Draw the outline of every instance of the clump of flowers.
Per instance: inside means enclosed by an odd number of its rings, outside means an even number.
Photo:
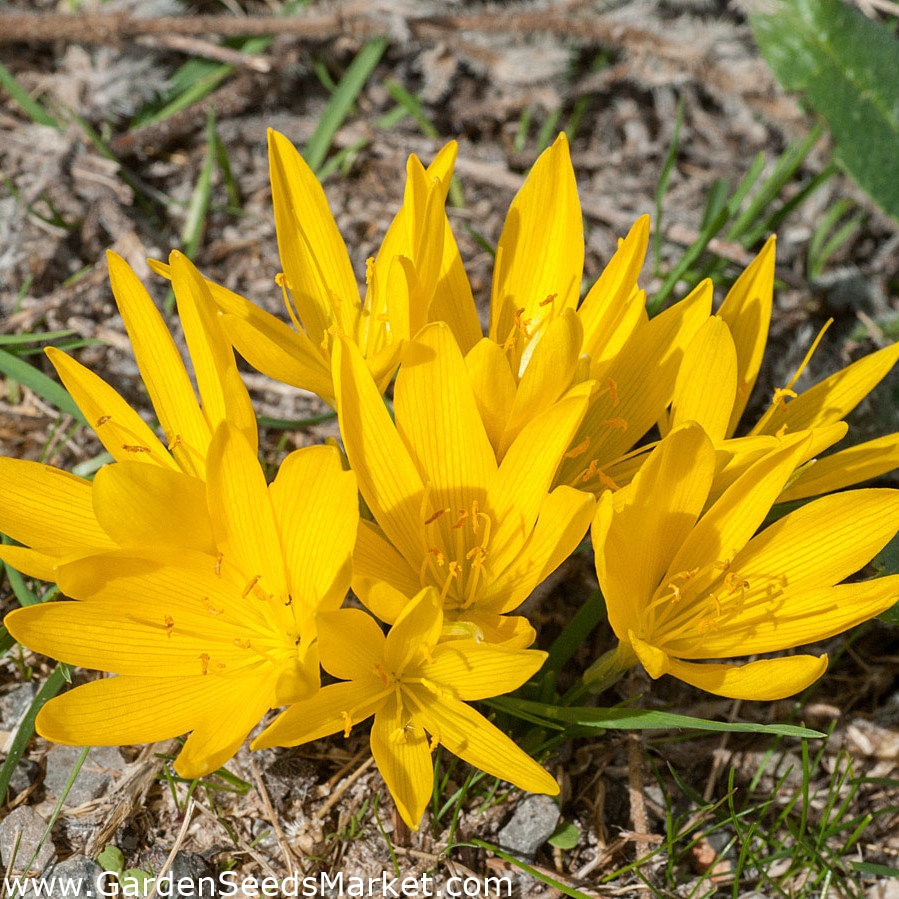
[[[771,700],[803,690],[824,672],[827,657],[803,654],[757,658],[828,638],[893,606],[899,598],[899,575],[849,582],[899,530],[899,490],[841,490],[899,465],[896,434],[818,458],[846,435],[845,417],[899,359],[899,344],[874,352],[801,394],[794,388],[815,347],[754,426],[742,421],[762,364],[772,306],[775,243],[771,237],[713,315],[711,281],[651,319],[638,280],[650,235],[648,217],[639,218],[582,301],[584,244],[575,177],[564,135],[539,158],[511,205],[498,245],[485,336],[444,207],[457,148],[449,143],[428,167],[410,156],[404,198],[360,289],[318,180],[285,136],[269,133],[270,169],[287,323],[202,276],[179,252],[154,267],[172,281],[196,386],[151,298],[121,258],[108,256],[112,287],[161,429],[161,437],[106,383],[70,357],[50,349],[50,359],[113,460],[90,481],[36,462],[0,458],[0,529],[22,545],[0,546],[0,559],[31,576],[55,582],[67,599],[15,610],[4,622],[22,644],[63,661],[108,674],[53,699],[39,712],[36,729],[49,739],[72,744],[148,742],[189,733],[175,768],[188,778],[219,768],[255,732],[251,747],[294,746],[334,734],[349,736],[372,717],[370,748],[402,819],[415,828],[434,787],[431,754],[438,745],[521,789],[556,794],[559,786],[544,768],[470,704],[527,686],[547,657],[521,604],[578,549],[589,527],[598,577],[618,646],[589,667],[583,682],[599,689],[639,662],[654,679],[666,673],[720,696]],[[337,410],[343,448],[312,445],[287,454],[269,484],[259,463],[256,418],[232,349],[271,377],[314,392]],[[776,503],[830,493],[779,518]],[[342,607],[350,587],[366,609]],[[383,395],[394,382],[392,411]]]

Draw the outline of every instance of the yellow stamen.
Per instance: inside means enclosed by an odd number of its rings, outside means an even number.
[[[215,563],[215,569],[214,569],[216,576],[221,577],[222,566],[223,558],[224,558],[223,553],[219,552],[217,555]]]
[[[201,663],[202,671],[202,675],[207,675],[210,661],[210,657],[207,653],[203,653],[198,657]]]
[[[233,643],[237,648],[246,649],[251,649],[251,641],[248,639],[234,638]]]
[[[203,596],[202,602],[207,612],[212,615],[220,615],[224,613],[224,609],[213,604],[209,597]]]
[[[242,598],[246,598],[254,588],[258,582],[261,578],[261,575],[256,575],[251,579],[245,587],[242,592]]]
[[[174,619],[169,615],[165,615],[164,618],[165,627],[167,632],[167,637],[171,638],[174,625]]]

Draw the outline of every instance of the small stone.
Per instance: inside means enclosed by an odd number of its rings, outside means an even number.
[[[171,881],[171,899],[196,899],[215,895],[215,869],[203,856],[195,853],[180,851],[176,854],[167,876]],[[188,885],[188,880],[192,886]]]
[[[31,705],[37,692],[37,686],[29,682],[20,685],[6,693],[0,696],[0,729],[11,730],[18,725],[21,718]]]
[[[52,899],[61,899],[65,896],[76,896],[80,899],[96,899],[105,895],[106,887],[100,879],[104,872],[98,863],[84,855],[75,855],[53,867],[50,880],[51,888],[47,895]]]
[[[29,759],[21,758],[12,773],[9,783],[9,790],[12,797],[15,797],[21,794],[35,783],[40,773],[40,766],[35,762]]]
[[[511,818],[498,834],[500,847],[518,856],[532,860],[538,849],[545,843],[555,830],[560,817],[560,811],[554,800],[542,795],[532,795],[521,801],[517,806]]]
[[[44,839],[48,823],[30,806],[22,806],[13,810],[0,824],[0,863],[4,869],[9,869],[14,873],[24,873],[28,871],[39,873],[52,863],[56,856],[56,848],[49,836]]]
[[[98,798],[106,791],[114,774],[120,773],[124,767],[124,760],[117,747],[100,746],[92,747],[65,800],[65,804],[70,807],[77,807]],[[56,798],[61,796],[71,775],[81,751],[79,747],[56,745],[48,752],[44,785],[49,794]]]

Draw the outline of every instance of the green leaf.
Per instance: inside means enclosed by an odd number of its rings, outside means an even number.
[[[549,724],[560,722],[581,727],[607,729],[674,729],[687,728],[719,732],[760,733],[805,738],[820,738],[826,736],[821,732],[798,726],[785,724],[765,725],[746,722],[719,722],[659,711],[629,708],[560,707],[543,703],[503,697],[490,700],[487,704],[513,715],[522,716],[531,721],[542,718]]]
[[[327,105],[314,132],[305,147],[303,153],[304,159],[313,171],[318,172],[324,162],[334,136],[348,114],[356,98],[386,49],[388,42],[386,38],[378,38],[367,43],[359,52],[349,66]]]
[[[87,425],[86,419],[68,392],[59,384],[32,366],[7,351],[0,349],[0,372],[26,386],[62,411],[68,413],[80,423]]]
[[[557,827],[553,834],[548,838],[548,843],[557,848],[565,850],[570,850],[576,846],[580,837],[580,829],[575,825],[569,822],[562,822]]]
[[[899,41],[885,27],[865,17],[857,8],[840,0],[782,0],[773,13],[752,15],[751,23],[759,49],[785,89],[804,93],[812,107],[828,121],[835,141],[835,157],[867,193],[889,214],[899,220],[899,103]]]
[[[112,844],[107,844],[97,857],[96,861],[104,870],[119,874],[123,871],[125,859],[122,851],[116,846]]]

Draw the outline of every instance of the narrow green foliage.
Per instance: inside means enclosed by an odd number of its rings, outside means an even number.
[[[840,220],[845,218],[846,214],[854,205],[850,199],[844,198],[833,203],[820,218],[808,246],[806,268],[808,277],[812,279],[821,277],[830,259],[860,228],[865,212],[858,210],[840,224]]]
[[[746,722],[720,722],[658,711],[628,708],[614,708],[604,709],[584,707],[564,707],[506,697],[497,697],[486,702],[492,707],[524,719],[549,726],[572,725],[579,727],[607,729],[656,729],[689,728],[719,732],[742,733],[762,733],[775,735],[812,738],[823,737],[823,733],[810,729],[793,725],[764,725]]]
[[[387,39],[379,38],[369,42],[362,48],[349,66],[327,105],[312,136],[304,148],[303,155],[307,163],[317,173],[323,164],[330,148],[335,133],[340,128],[362,89],[387,47]]]
[[[488,850],[514,867],[562,894],[577,899],[594,899],[593,895],[585,893],[572,887],[553,877],[544,870],[533,867],[515,856],[505,852],[497,847],[480,839],[472,839],[469,845]]]
[[[26,90],[19,85],[12,73],[0,62],[0,84],[29,117],[37,124],[53,128],[58,131],[63,131],[63,126],[43,106],[32,98]]]
[[[426,116],[418,98],[409,93],[398,83],[389,79],[384,83],[390,95],[407,113],[413,117],[422,133],[429,138],[435,138],[439,137],[439,132]]]
[[[21,722],[14,737],[6,758],[0,770],[0,805],[4,801],[12,775],[22,756],[34,732],[34,724],[37,714],[46,702],[58,693],[62,687],[69,679],[68,666],[59,663],[38,692]]]
[[[751,16],[754,34],[764,57],[786,89],[803,93],[814,108],[827,119],[836,143],[835,154],[839,162],[883,210],[899,220],[899,156],[895,153],[899,138],[899,41],[886,27],[864,16],[858,8],[841,0],[781,0],[770,13]]]
[[[0,349],[0,372],[8,377],[29,388],[42,398],[63,412],[67,413],[80,423],[86,425],[87,421],[70,395],[62,386],[37,369],[11,353]]]
[[[684,114],[684,104],[683,97],[679,97],[675,122],[673,128],[671,140],[660,174],[654,197],[655,207],[654,228],[652,234],[652,250],[654,265],[654,269],[658,272],[661,266],[662,229],[663,213],[663,201],[667,193],[672,172],[675,165],[679,148],[680,135]]]
[[[202,168],[190,201],[185,222],[181,234],[181,243],[185,254],[191,259],[195,257],[204,230],[211,200],[212,178],[216,163],[218,142],[215,126],[214,112],[210,109],[207,118],[206,131],[207,147]]]

